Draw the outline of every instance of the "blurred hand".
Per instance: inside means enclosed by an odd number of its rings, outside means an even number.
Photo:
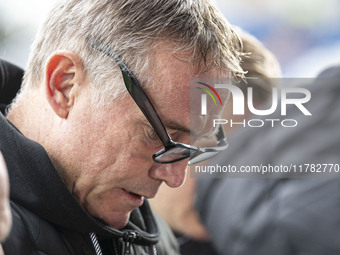
[[[9,183],[7,169],[2,153],[0,151],[0,242],[4,240],[7,236],[9,233],[11,225],[12,220],[9,202]],[[0,255],[4,254],[0,243]]]

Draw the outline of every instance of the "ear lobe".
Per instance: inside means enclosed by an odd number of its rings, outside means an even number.
[[[51,56],[46,66],[45,86],[47,99],[54,112],[61,118],[66,119],[68,115],[70,110],[74,103],[75,92],[79,83],[80,85],[79,77],[82,77],[83,73],[82,65],[78,56],[71,52],[59,52]]]

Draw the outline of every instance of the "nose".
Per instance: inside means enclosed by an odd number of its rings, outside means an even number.
[[[149,174],[151,178],[163,181],[170,187],[174,188],[178,187],[182,185],[185,179],[187,166],[189,160],[188,159],[186,160],[182,160],[178,162],[169,164],[160,164],[155,162],[150,170]]]

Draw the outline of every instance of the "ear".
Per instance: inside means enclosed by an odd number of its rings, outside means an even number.
[[[45,79],[45,83],[46,93],[47,99],[54,112],[61,118],[67,119],[70,110],[75,102],[75,98],[78,94],[81,86],[84,82],[86,76],[83,67],[81,59],[75,54],[71,52],[67,51],[58,51],[51,56],[48,60],[46,67]]]

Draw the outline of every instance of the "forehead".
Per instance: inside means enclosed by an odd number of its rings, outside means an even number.
[[[178,122],[188,129],[190,129],[190,78],[217,78],[223,76],[219,70],[213,69],[204,73],[200,72],[200,71],[196,64],[191,62],[192,53],[183,52],[174,52],[175,47],[169,43],[162,43],[151,53],[148,71],[148,76],[149,83],[146,89],[147,93],[155,107],[163,122]]]

